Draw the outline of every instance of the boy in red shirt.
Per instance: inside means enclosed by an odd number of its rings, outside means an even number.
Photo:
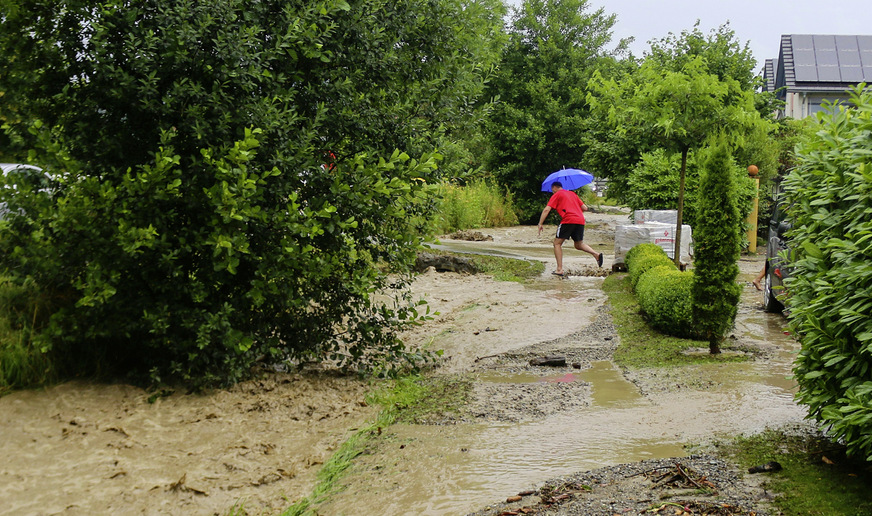
[[[566,239],[572,238],[575,248],[591,254],[597,262],[598,266],[603,266],[603,254],[595,251],[589,246],[583,242],[585,220],[583,213],[587,208],[574,192],[563,189],[561,182],[554,182],[551,187],[553,193],[541,215],[538,227],[539,234],[541,235],[546,218],[553,208],[561,217],[561,222],[557,230],[557,235],[553,242],[555,256],[557,263],[557,270],[553,274],[564,277],[562,246]]]

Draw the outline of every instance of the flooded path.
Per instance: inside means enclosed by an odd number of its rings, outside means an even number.
[[[495,281],[488,277],[429,272],[416,279],[414,292],[428,301],[435,318],[405,335],[408,344],[446,352],[440,373],[466,376],[474,380],[469,417],[446,425],[396,425],[387,429],[357,461],[342,493],[318,510],[319,514],[463,514],[559,475],[626,462],[683,455],[685,443],[704,443],[715,437],[799,423],[804,413],[794,404],[790,365],[798,345],[783,332],[784,318],[760,311],[761,296],[748,284],[763,263],[758,257],[740,261],[744,291],[735,332],[736,340],[763,351],[764,359],[749,362],[698,365],[640,373],[620,371],[610,359],[617,338],[605,308],[602,272],[588,255],[566,248],[567,279],[555,278],[549,231],[539,237],[534,226],[489,230],[494,242],[441,242],[447,248],[543,261],[547,266],[542,278],[523,284]],[[222,391],[197,395],[177,393],[148,404],[146,391],[130,386],[72,382],[45,389],[19,392],[0,398],[0,515],[37,514],[227,514],[240,503],[253,514],[277,514],[312,491],[317,471],[339,445],[376,412],[362,401],[370,386],[354,379],[321,375],[271,375]],[[591,214],[585,241],[606,254],[606,268],[610,267],[614,230],[627,216]],[[562,353],[578,368],[530,368],[530,357]]]
[[[722,437],[802,423],[804,413],[793,401],[794,385],[790,377],[792,359],[799,345],[784,333],[785,319],[761,310],[761,296],[749,285],[762,263],[760,257],[742,258],[740,280],[745,287],[734,336],[744,344],[764,350],[766,359],[747,362],[705,364],[653,370],[626,376],[609,360],[591,360],[578,370],[534,371],[509,367],[488,368],[466,362],[464,367],[489,398],[475,404],[511,404],[515,411],[527,396],[531,410],[541,409],[541,389],[562,389],[564,409],[539,417],[510,421],[499,420],[507,411],[483,411],[498,420],[483,417],[444,426],[402,425],[391,427],[374,453],[361,457],[347,483],[347,490],[321,509],[326,514],[463,514],[559,475],[640,460],[685,455],[684,444],[703,443]],[[609,342],[605,336],[596,334],[574,335],[569,331],[591,325],[606,298],[600,287],[601,278],[572,277],[566,280],[548,278],[524,286],[531,305],[554,302],[574,310],[574,329],[559,324],[561,331],[545,336],[537,333],[543,354],[557,348],[566,353],[583,353]],[[549,247],[527,243],[534,233],[513,228],[495,236],[495,242],[442,242],[456,251],[482,245],[488,254],[500,251],[529,258],[554,261]],[[526,341],[505,342],[507,335],[501,333],[502,343],[477,348],[480,357],[491,352],[528,353],[539,348]],[[587,267],[581,252],[567,258],[567,269]],[[467,343],[440,338],[439,343],[450,353]],[[479,328],[474,315],[467,312],[464,324]],[[534,321],[525,321],[529,332],[540,326]],[[596,240],[607,243],[607,235],[593,233]],[[583,403],[569,403],[569,396],[582,399]]]

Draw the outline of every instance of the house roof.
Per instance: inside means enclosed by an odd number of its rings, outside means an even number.
[[[785,87],[794,91],[842,91],[855,84],[863,82],[872,83],[872,35],[819,35],[793,34],[782,36],[775,80],[775,89]]]
[[[776,89],[775,83],[776,79],[776,72],[778,68],[779,59],[766,59],[765,61],[763,79],[764,79],[763,92],[774,92]]]

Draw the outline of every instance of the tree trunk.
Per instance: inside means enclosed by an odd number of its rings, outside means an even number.
[[[713,339],[709,341],[710,349],[710,354],[714,355],[719,354],[721,353],[720,346],[720,339]]]
[[[679,195],[677,214],[677,220],[675,234],[674,256],[673,260],[677,267],[681,268],[680,259],[681,233],[683,221],[683,213],[685,189],[686,165],[687,161],[688,149],[683,147],[682,152],[682,158],[680,174]]]

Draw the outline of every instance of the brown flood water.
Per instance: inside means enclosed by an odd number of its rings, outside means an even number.
[[[226,514],[236,502],[258,510],[282,510],[312,489],[316,472],[354,427],[374,413],[361,404],[367,388],[363,383],[342,378],[281,375],[268,380],[247,382],[230,390],[200,395],[175,394],[148,405],[145,391],[128,385],[101,385],[74,381],[50,389],[19,392],[0,398],[0,515],[194,514]]]
[[[17,392],[0,399],[0,515],[41,514],[225,514],[241,500],[252,514],[275,514],[312,491],[317,471],[343,441],[376,412],[361,403],[369,387],[363,382],[329,376],[280,375],[203,395],[174,394],[148,405],[146,392],[131,386],[72,382],[47,389]],[[484,377],[485,382],[541,383],[560,387],[562,382],[589,382],[591,403],[522,423],[486,422],[442,426],[398,425],[386,430],[380,444],[360,457],[345,492],[317,511],[321,514],[463,514],[556,476],[622,462],[682,455],[684,443],[802,421],[803,412],[793,404],[789,365],[798,346],[783,333],[784,319],[758,310],[760,296],[747,286],[735,333],[740,338],[774,350],[768,360],[747,363],[688,367],[656,379],[642,379],[643,389],[627,380],[610,361],[594,362],[591,368],[548,376]],[[445,372],[472,374],[477,358],[510,351],[567,336],[593,322],[607,298],[601,289],[602,278],[572,277],[561,281],[550,276],[554,266],[548,235],[538,236],[534,227],[498,229],[486,249],[546,261],[544,277],[527,285],[492,281],[486,277],[428,273],[416,280],[416,293],[426,297],[439,316],[406,336],[410,344],[446,350]],[[610,250],[609,233],[627,217],[590,216],[588,241],[597,249]],[[580,270],[592,264],[589,255],[567,250],[566,265]],[[644,393],[653,386],[681,384],[686,376],[706,388],[673,388]],[[742,262],[742,282],[750,282],[762,262]]]
[[[793,401],[795,386],[790,378],[792,361],[799,345],[783,332],[787,323],[781,315],[763,313],[759,294],[748,284],[762,263],[753,257],[742,264],[743,299],[734,334],[738,339],[751,342],[769,351],[768,359],[739,363],[693,365],[654,374],[662,377],[642,378],[644,387],[664,387],[644,397],[611,361],[594,362],[589,369],[543,377],[528,373],[480,373],[475,377],[484,382],[515,383],[582,381],[591,384],[591,403],[530,422],[515,423],[485,422],[440,426],[398,425],[389,429],[381,446],[361,457],[347,483],[347,490],[321,509],[323,514],[465,514],[557,476],[621,463],[685,455],[684,445],[787,425],[802,424],[804,413]],[[605,301],[596,278],[575,278],[571,281],[529,284],[528,289],[546,298],[572,302],[592,301],[596,307]]]

